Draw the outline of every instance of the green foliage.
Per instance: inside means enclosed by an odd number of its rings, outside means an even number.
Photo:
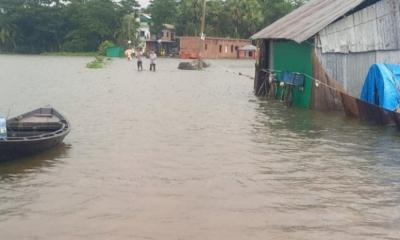
[[[263,20],[262,12],[261,11],[261,7],[258,0],[245,0],[247,1],[239,0],[226,0],[225,5],[226,3],[226,12],[230,13],[231,19],[231,24],[233,28],[233,37],[239,38],[242,37],[250,37],[250,35],[256,32],[261,24]]]
[[[91,62],[86,65],[87,68],[96,69],[104,68],[103,67],[103,63],[96,60],[95,60]]]
[[[272,23],[293,10],[306,2],[308,0],[257,0],[259,1],[263,11],[265,14],[263,23],[265,24],[263,25],[268,25]]]
[[[123,0],[119,1],[107,0],[72,0],[68,1],[56,0],[0,0],[0,51],[14,52],[33,53],[65,51],[70,52],[81,52],[96,51],[102,42],[109,39],[117,42],[118,33],[122,31],[123,20],[126,15],[135,13],[138,6],[137,0]],[[137,28],[137,24],[132,26]]]
[[[152,26],[151,30],[153,34],[158,34],[160,33],[162,29],[162,25],[166,23],[169,24],[175,25],[177,21],[177,2],[174,0],[151,0],[149,5],[148,10],[151,14],[152,18]]]
[[[111,41],[107,40],[105,41],[104,41],[99,45],[98,50],[98,54],[104,56],[106,55],[107,48],[115,46],[115,44]]]
[[[256,32],[304,3],[307,0],[207,0],[206,15],[206,34],[209,35],[223,37],[248,38]],[[151,14],[155,32],[159,32],[163,23],[168,23],[175,24],[177,30],[177,34],[181,36],[190,35],[188,36],[199,35],[202,13],[202,6],[203,0],[152,0],[150,5],[147,10]]]
[[[44,52],[39,55],[50,56],[88,56],[90,57],[95,56],[98,54],[95,52]]]
[[[138,17],[136,13],[130,13],[132,14],[125,15],[122,20],[121,25],[119,29],[116,33],[116,39],[119,45],[121,45],[127,47],[131,47],[128,43],[129,39],[131,41],[131,45],[136,46],[139,44],[139,40],[137,34],[137,29],[139,28],[139,24],[136,20],[137,16]]]
[[[96,51],[101,42],[107,39],[113,39],[115,31],[120,25],[120,21],[122,17],[117,14],[117,6],[114,2],[107,0],[91,0],[84,4],[77,2],[71,3],[68,7],[68,14],[71,18],[70,23],[73,29],[66,36],[66,41],[64,44],[63,49],[67,51]]]
[[[40,53],[65,51],[70,52],[94,52],[98,50],[100,44],[108,40],[127,47],[135,47],[140,44],[136,34],[139,25],[136,19],[138,15],[137,9],[139,5],[136,0],[22,0],[0,0],[0,52]],[[207,0],[206,23],[206,34],[213,36],[247,38],[256,32],[294,9],[307,0]],[[177,35],[199,35],[203,0],[153,0],[146,11],[152,15],[152,32],[159,34],[163,23],[175,24]],[[127,46],[128,40],[132,41],[131,46]],[[101,51],[104,55],[104,45]]]
[[[95,60],[94,60],[86,65],[88,67],[86,68],[97,69],[103,68],[105,64],[105,63],[104,59],[105,60],[104,56],[97,55],[96,57],[95,55]]]
[[[178,5],[178,22],[176,27],[177,29],[178,35],[184,36],[185,35],[197,35],[197,37],[200,33],[200,25],[202,13],[202,1],[204,0],[181,0]]]

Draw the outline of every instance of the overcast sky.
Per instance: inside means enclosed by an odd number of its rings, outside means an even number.
[[[150,1],[151,0],[138,0],[138,1],[142,8],[143,7],[147,7],[147,6]]]

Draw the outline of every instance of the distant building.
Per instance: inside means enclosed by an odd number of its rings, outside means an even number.
[[[163,24],[163,27],[161,40],[164,41],[174,41],[175,39],[175,26],[170,24]]]
[[[206,37],[204,41],[201,40],[200,37],[187,36],[185,37],[180,37],[180,54],[181,58],[199,58],[199,52],[201,51],[202,58],[214,59],[223,58],[232,59],[239,58],[239,49],[247,45],[251,45],[250,40],[244,39],[221,38],[215,37]]]
[[[176,42],[175,26],[174,26],[170,24],[163,24],[163,27],[158,39],[153,38],[146,40],[146,49],[149,50],[153,50],[157,52],[160,56],[166,56],[178,54],[179,50],[178,51],[179,47],[177,41]]]
[[[241,59],[256,59],[257,57],[257,47],[253,45],[246,45],[238,49],[238,58]]]
[[[144,42],[151,39],[151,35],[150,28],[151,17],[147,14],[141,13],[138,19],[139,25],[138,33],[138,37],[140,40],[140,41]]]

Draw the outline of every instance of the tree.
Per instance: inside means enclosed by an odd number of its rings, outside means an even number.
[[[44,51],[48,49],[53,50],[57,50],[62,40],[60,34],[63,30],[62,26],[63,22],[63,6],[60,1],[42,0],[27,0],[23,1],[19,0],[14,1],[6,0],[2,0],[0,24],[1,41],[4,45],[0,48],[7,51],[25,52],[34,53]]]
[[[176,27],[178,35],[185,36],[183,35],[192,36],[198,36],[200,31],[200,24],[202,13],[202,0],[181,0],[178,4],[178,8],[177,15],[178,13],[177,25]]]
[[[229,37],[232,33],[231,29],[232,28],[226,27],[231,25],[229,13],[226,10],[224,1],[218,0],[210,0],[212,1],[207,1],[206,10],[206,27],[205,31],[206,35],[213,36],[225,37]]]
[[[255,33],[258,28],[263,21],[263,17],[261,13],[261,6],[257,0],[226,0],[225,5],[226,3],[226,9],[229,14],[232,23],[233,29],[233,36],[237,38],[246,38],[250,37],[254,33]]]
[[[46,51],[95,51],[100,43],[107,40],[124,44],[129,40],[135,41],[138,25],[137,21],[139,4],[136,0],[12,0],[0,0],[0,51],[31,53],[38,53]],[[248,38],[257,31],[303,4],[307,0],[207,0],[206,23],[205,33],[210,36]],[[178,35],[185,35],[198,36],[200,31],[203,0],[152,0],[147,10],[152,15],[153,21],[152,32],[159,33],[164,23],[175,24]]]
[[[121,26],[118,30],[116,36],[117,43],[121,45],[126,45],[128,41],[131,41],[131,45],[135,47],[137,47],[140,43],[137,32],[139,25],[136,19],[138,18],[137,14],[133,13],[126,15],[123,17]]]
[[[259,2],[262,8],[265,15],[264,16],[264,25],[268,25],[279,19],[303,4],[308,0],[259,0]]]
[[[1,16],[0,19],[0,45],[3,47],[0,50],[12,50],[16,48],[18,37],[18,30],[16,26],[12,23],[8,22],[5,18],[6,17]]]
[[[162,25],[166,23],[170,24],[175,25],[177,20],[177,1],[175,0],[151,0],[148,8],[148,12],[151,14],[152,20],[152,26],[151,30],[153,34],[158,34],[160,33],[162,29]]]
[[[109,0],[87,0],[85,4],[78,2],[72,2],[68,7],[69,20],[71,29],[66,36],[66,41],[63,46],[63,49],[69,51],[95,51],[101,42],[105,40],[113,40],[116,34],[116,30],[120,28],[122,16],[119,15],[119,6],[115,3]]]
[[[136,13],[137,13],[137,11],[140,6],[140,4],[135,0],[121,0],[120,2],[119,0],[120,12],[121,12],[120,14],[124,16],[129,14]]]

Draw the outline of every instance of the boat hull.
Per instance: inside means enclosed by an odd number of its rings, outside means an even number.
[[[380,107],[361,100],[348,95],[344,93],[341,93],[342,102],[344,109],[346,115],[350,117],[355,117],[372,124],[384,126],[390,125],[394,125],[395,121],[394,116],[392,111],[387,110]]]
[[[6,138],[0,138],[0,161],[5,161],[37,154],[52,148],[62,143],[64,139],[70,131],[70,126],[68,121],[59,113],[53,108],[48,107],[46,108],[41,108],[8,120],[7,123],[7,128],[8,132]]]
[[[35,141],[8,142],[0,142],[0,161],[6,161],[18,158],[34,155],[45,151],[57,146],[63,142],[65,136],[59,136],[54,138],[46,139],[42,139]]]

